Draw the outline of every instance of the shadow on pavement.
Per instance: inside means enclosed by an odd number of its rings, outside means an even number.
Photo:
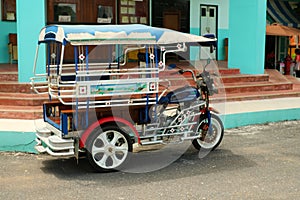
[[[217,173],[224,171],[232,171],[234,170],[252,167],[257,164],[253,161],[248,159],[243,156],[234,154],[229,150],[221,148],[209,153],[207,156],[201,159],[198,156],[198,152],[194,148],[190,147],[180,158],[166,167],[156,171],[145,173],[128,173],[124,172],[96,173],[90,165],[89,166],[88,160],[83,158],[79,160],[78,165],[76,159],[72,158],[68,159],[58,159],[50,158],[42,162],[44,166],[40,169],[47,174],[52,174],[58,178],[63,180],[86,181],[90,183],[94,180],[101,183],[103,185],[118,187],[125,186],[129,181],[132,185],[136,185],[146,182],[155,182],[197,176],[203,174]],[[150,151],[147,155],[151,155]]]

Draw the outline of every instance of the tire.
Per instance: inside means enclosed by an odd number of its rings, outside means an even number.
[[[198,139],[194,139],[192,142],[193,146],[198,150],[202,149],[209,150],[213,150],[217,148],[220,144],[223,138],[224,132],[224,128],[223,124],[221,120],[217,115],[213,114],[211,114],[211,121],[212,129],[210,132],[208,128],[206,128],[208,130],[202,130],[205,129],[205,126],[207,127],[207,119],[203,116],[200,117],[199,124],[197,128],[197,133],[199,133],[201,137]],[[206,133],[205,137],[203,135]]]
[[[128,160],[130,152],[132,152],[132,141],[129,135],[122,130],[116,125],[107,125],[109,126],[100,127],[95,130],[88,139],[86,144],[87,150],[87,157],[90,163],[94,169],[100,172],[104,172],[111,171],[120,170],[122,167]]]

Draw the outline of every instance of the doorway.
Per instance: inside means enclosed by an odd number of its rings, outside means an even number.
[[[155,27],[164,27],[180,31],[181,32],[189,33],[190,31],[190,0],[163,0],[161,1],[152,1],[152,21],[151,25]]]
[[[275,69],[280,70],[279,65],[280,62],[285,60],[288,55],[291,56],[291,52],[289,52],[289,38],[285,36],[272,36],[268,35],[266,36],[265,51],[265,68],[268,69]]]
[[[202,4],[204,5],[200,5],[200,33],[201,35],[210,34],[214,34],[217,38],[217,27],[218,17],[217,19],[218,13],[218,6],[214,5],[210,5]],[[217,52],[215,51],[212,53],[210,53],[210,47],[201,47],[200,58],[201,59],[205,59],[209,58],[213,59],[217,59]]]
[[[163,27],[166,28],[178,31],[180,31],[180,11],[178,10],[174,11],[170,11],[166,12],[163,13]]]

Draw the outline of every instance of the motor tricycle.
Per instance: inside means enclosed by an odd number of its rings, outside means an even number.
[[[93,167],[99,171],[122,169],[129,160],[131,152],[137,147],[151,145],[179,144],[190,140],[196,149],[212,150],[218,147],[222,140],[224,132],[223,124],[217,113],[210,107],[209,97],[217,92],[211,73],[206,69],[211,60],[208,60],[201,73],[187,67],[179,69],[176,64],[168,64],[168,53],[185,53],[192,44],[204,44],[209,48],[216,43],[215,39],[183,33],[167,29],[151,27],[144,25],[101,25],[95,26],[51,25],[43,28],[40,33],[34,68],[35,76],[31,79],[32,89],[38,93],[45,93],[49,95],[49,101],[43,104],[43,116],[45,127],[37,129],[37,143],[36,150],[55,156],[72,156],[78,159],[80,155],[85,155]],[[39,51],[46,52],[46,68],[46,73],[40,74],[36,73],[37,69]],[[187,74],[192,76],[191,84],[174,86],[170,77],[176,74],[183,75],[176,79],[182,82]],[[128,53],[144,56],[136,56],[137,62],[128,60]],[[43,44],[47,48],[39,48]]]

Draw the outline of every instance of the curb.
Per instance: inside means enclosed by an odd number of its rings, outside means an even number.
[[[263,124],[267,123],[285,121],[300,120],[300,108],[294,108],[290,109],[272,110],[253,112],[249,112],[233,114],[229,114],[224,116],[224,128],[227,129],[235,128],[239,127],[244,126],[259,124]]]

